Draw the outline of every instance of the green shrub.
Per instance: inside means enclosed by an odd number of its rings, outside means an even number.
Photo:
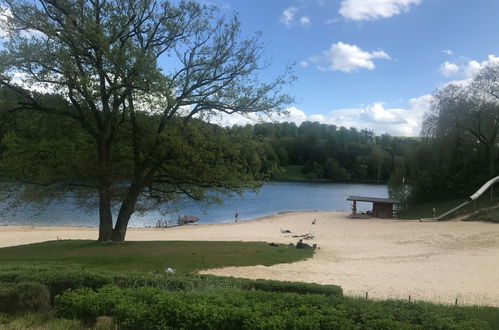
[[[454,313],[456,309],[424,303],[410,303],[399,301],[377,302],[356,300],[324,295],[252,291],[228,289],[215,292],[168,292],[151,288],[121,289],[115,286],[106,286],[96,291],[85,289],[67,291],[56,298],[56,309],[59,316],[84,320],[91,323],[100,315],[111,316],[122,329],[165,329],[176,328],[199,329],[388,329],[491,329],[486,322]]]
[[[29,282],[19,282],[21,283],[13,284],[5,283],[1,285],[0,294],[0,312],[10,313],[11,314],[29,312],[36,312],[45,311],[50,308],[50,294],[48,289],[44,284]]]
[[[296,282],[275,281],[271,280],[260,280],[243,280],[244,285],[243,283],[242,287],[265,291],[274,292],[290,292],[306,294],[308,293],[319,294],[331,295],[336,296],[342,296],[342,290],[340,286],[330,285],[321,285],[312,283]]]
[[[332,285],[322,285],[309,283],[243,279],[230,277],[219,277],[211,275],[203,275],[192,273],[160,274],[148,274],[126,273],[100,272],[58,265],[53,267],[44,267],[28,266],[11,269],[0,270],[0,281],[14,283],[23,281],[38,282],[49,287],[52,303],[55,296],[69,289],[87,288],[96,289],[111,284],[124,288],[152,287],[168,291],[185,291],[230,288],[276,292],[312,293],[339,296],[343,295],[341,287]]]

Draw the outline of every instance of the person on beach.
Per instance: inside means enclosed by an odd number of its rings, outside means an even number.
[[[239,221],[238,220],[239,214],[239,210],[236,209],[235,214],[235,222]]]
[[[296,248],[302,249],[307,248],[311,248],[313,247],[308,244],[304,243],[303,244],[303,239],[299,239],[298,243],[296,244]]]

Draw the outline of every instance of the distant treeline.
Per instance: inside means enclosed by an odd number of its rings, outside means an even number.
[[[263,123],[252,126],[238,127],[233,127],[232,130],[245,131],[266,143],[267,147],[275,154],[275,158],[281,168],[293,165],[302,167],[304,177],[310,180],[353,181],[387,182],[396,168],[400,166],[400,171],[407,172],[408,162],[414,150],[420,143],[418,138],[394,137],[387,134],[375,136],[373,131],[342,127],[314,122],[305,122],[298,126],[293,123]]]
[[[424,202],[466,197],[487,180],[499,174],[498,107],[494,102],[470,102],[471,88],[450,85],[434,94],[435,101],[424,122],[422,137],[394,137],[387,134],[376,136],[373,131],[342,127],[314,122],[303,122],[300,126],[293,123],[264,123],[226,128],[194,119],[186,126],[181,117],[171,123],[173,129],[154,146],[147,129],[135,135],[132,128],[125,125],[118,131],[116,145],[110,156],[110,168],[116,182],[123,182],[132,177],[135,169],[132,160],[142,155],[133,154],[130,144],[141,143],[158,149],[157,154],[168,159],[163,165],[163,180],[180,188],[195,198],[201,198],[203,191],[210,189],[241,189],[241,179],[251,183],[248,188],[258,181],[289,179],[292,171],[298,172],[292,179],[344,182],[388,182],[390,196],[415,204]],[[42,187],[61,182],[74,182],[91,186],[96,182],[97,155],[89,135],[75,122],[26,110],[17,112],[9,111],[22,101],[9,91],[0,88],[0,174],[3,178],[37,183],[33,187]],[[141,112],[135,116],[148,127],[154,127],[159,120],[153,113]],[[58,103],[62,110],[68,106],[64,101],[45,94],[46,103]]]

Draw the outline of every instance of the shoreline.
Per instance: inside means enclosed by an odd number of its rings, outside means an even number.
[[[199,224],[166,228],[128,228],[127,241],[163,240],[265,241],[285,244],[296,243],[298,239],[282,233],[282,230],[289,230],[296,234],[311,233],[316,237],[308,243],[318,244],[320,248],[310,259],[291,264],[281,264],[270,266],[233,267],[205,270],[200,273],[227,276],[308,282],[341,285],[346,295],[364,297],[367,291],[370,299],[401,299],[422,300],[454,305],[456,297],[459,305],[479,304],[499,307],[499,257],[499,225],[482,222],[423,222],[407,220],[369,219],[347,219],[349,212],[291,211],[257,219],[217,224]],[[59,239],[97,239],[98,227],[20,226],[0,226],[0,247],[12,246]],[[317,219],[317,223],[313,226],[312,219]]]
[[[167,229],[179,227],[190,226],[212,226],[228,224],[249,222],[267,219],[275,216],[288,214],[299,213],[327,212],[334,213],[344,213],[348,211],[321,210],[300,210],[296,211],[292,210],[287,211],[281,211],[268,215],[260,217],[253,219],[240,220],[237,222],[232,221],[216,223],[192,223],[180,226],[178,225],[166,227],[144,226],[146,227],[128,227],[128,230],[133,229]],[[79,228],[98,229],[100,226],[87,226],[83,225],[79,226],[61,225],[52,225],[48,224],[42,225],[31,225],[23,224],[19,225],[13,224],[0,224],[0,232],[1,228],[14,227],[12,228],[20,227],[43,228],[57,228],[64,229]],[[411,220],[404,220],[407,221],[413,221]]]

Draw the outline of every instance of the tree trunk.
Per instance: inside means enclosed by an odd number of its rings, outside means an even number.
[[[101,187],[99,189],[99,236],[98,241],[110,241],[113,229],[112,223],[111,200],[111,195],[110,186],[106,184],[101,184]]]
[[[102,138],[97,141],[98,153],[99,175],[99,236],[98,241],[108,241],[112,238],[113,225],[112,221],[111,200],[112,198],[111,185],[108,172],[108,165],[110,153],[110,143],[109,138]]]
[[[135,183],[133,183],[129,188],[126,196],[121,205],[114,230],[113,229],[111,240],[114,242],[124,242],[128,224],[131,216],[134,213],[136,204],[141,191],[143,188]]]

